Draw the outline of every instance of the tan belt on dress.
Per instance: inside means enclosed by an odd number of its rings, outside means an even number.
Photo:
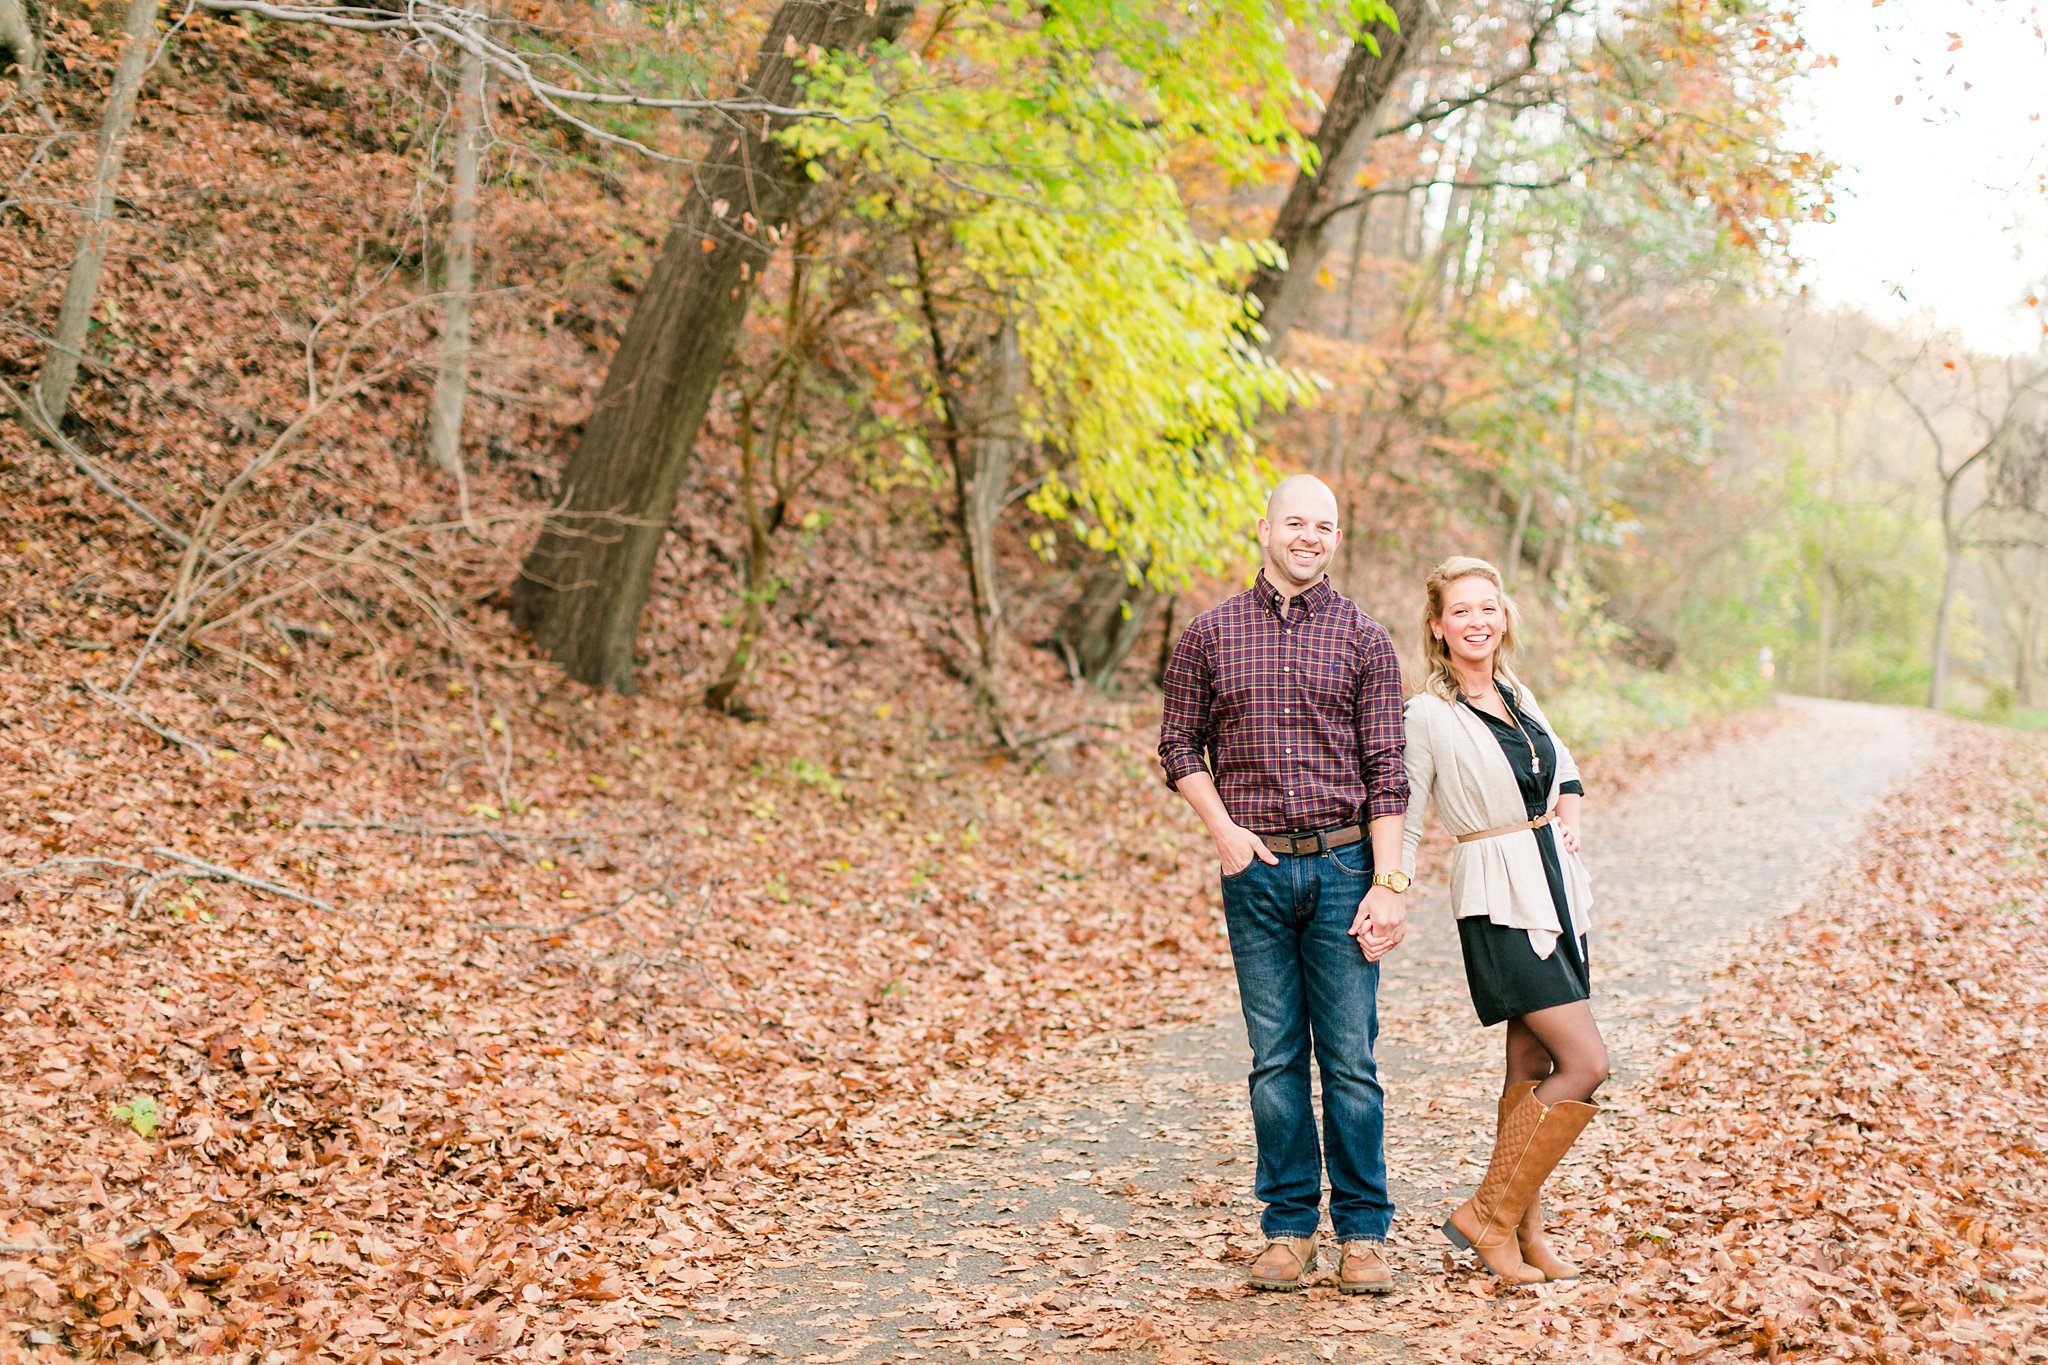
[[[1557,817],[1554,809],[1537,817],[1518,823],[1456,836],[1457,842],[1462,843],[1491,838],[1542,828],[1552,823]]]

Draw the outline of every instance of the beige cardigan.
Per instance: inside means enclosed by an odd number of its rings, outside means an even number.
[[[1508,757],[1482,717],[1426,691],[1411,698],[1405,705],[1405,766],[1412,790],[1405,821],[1402,867],[1412,877],[1427,810],[1432,803],[1452,835],[1522,823],[1527,818],[1525,802]],[[1526,930],[1538,958],[1549,957],[1562,931],[1545,874],[1536,831],[1531,830],[1456,844],[1451,867],[1451,895],[1456,918],[1486,916],[1499,926]],[[1586,936],[1591,898],[1590,881],[1578,856],[1558,845],[1569,915],[1577,935]],[[1579,777],[1574,760],[1531,696],[1521,691],[1517,707],[1550,735],[1556,750],[1546,807],[1554,809],[1562,783]]]

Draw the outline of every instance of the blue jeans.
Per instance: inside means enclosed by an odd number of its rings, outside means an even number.
[[[1386,1182],[1382,1091],[1374,1062],[1378,965],[1367,961],[1348,931],[1370,882],[1370,851],[1363,841],[1318,855],[1278,856],[1277,866],[1259,860],[1222,883],[1225,915],[1252,1056],[1249,1084],[1257,1145],[1256,1196],[1266,1207],[1260,1224],[1265,1236],[1308,1236],[1318,1228],[1325,1158],[1331,1190],[1331,1220],[1338,1240],[1385,1240],[1393,1213]],[[1310,1047],[1320,1068],[1323,1105],[1322,1147],[1319,1152],[1310,1081]]]

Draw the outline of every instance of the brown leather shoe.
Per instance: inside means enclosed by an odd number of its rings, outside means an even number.
[[[1394,1285],[1392,1271],[1384,1255],[1385,1243],[1368,1240],[1354,1240],[1340,1243],[1341,1258],[1336,1280],[1337,1289],[1346,1294],[1384,1294],[1392,1292]]]
[[[1254,1290],[1288,1292],[1299,1290],[1316,1263],[1319,1232],[1305,1237],[1272,1237],[1251,1268],[1246,1283]]]

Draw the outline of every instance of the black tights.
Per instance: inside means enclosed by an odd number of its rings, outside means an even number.
[[[1506,1086],[1525,1081],[1537,1081],[1536,1097],[1547,1106],[1563,1101],[1589,1101],[1609,1075],[1609,1056],[1587,1002],[1578,1001],[1537,1011],[1509,1020],[1506,1032]]]

